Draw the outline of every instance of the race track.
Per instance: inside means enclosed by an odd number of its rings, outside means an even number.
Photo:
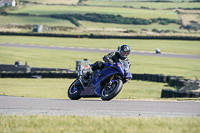
[[[0,96],[0,115],[67,115],[90,116],[106,116],[129,117],[173,117],[200,117],[200,101],[157,101],[135,100],[113,100],[109,101],[95,100],[86,100],[82,99],[77,101],[68,100],[64,99],[54,99],[36,98],[18,97],[4,96]],[[114,50],[105,49],[89,48],[76,47],[54,46],[39,45],[19,44],[15,44],[1,43],[0,46],[13,47],[27,48],[44,49],[58,50],[75,51],[90,52],[94,52],[107,53]],[[142,51],[133,51],[131,54],[135,55],[148,56],[164,57],[177,58],[196,59],[200,59],[200,55],[175,54],[168,53],[156,54],[154,52]]]
[[[75,47],[59,46],[54,46],[42,45],[38,45],[22,44],[14,44],[4,43],[0,43],[0,46],[13,47],[27,48],[44,49],[56,50],[73,51],[89,52],[94,53],[108,53],[112,51],[116,51],[116,49],[112,49],[96,48],[91,48],[79,47]],[[133,55],[149,56],[160,57],[165,57],[176,58],[193,59],[200,59],[200,55],[181,54],[171,53],[165,53],[159,54],[155,54],[155,52],[143,51],[134,51],[134,50],[130,53]]]
[[[4,96],[0,96],[0,115],[66,115],[89,116],[105,116],[128,117],[200,117],[200,101],[156,101],[134,100],[119,100],[103,101],[99,99],[95,100],[89,99],[91,100],[85,100],[83,99],[75,101],[63,99],[52,99],[38,98],[18,97]]]

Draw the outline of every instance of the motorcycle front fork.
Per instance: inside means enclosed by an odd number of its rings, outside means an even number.
[[[82,78],[83,77],[79,76],[79,80],[81,84],[85,91],[85,87],[83,81],[82,83]]]
[[[111,75],[113,76],[111,77],[109,83],[108,84],[109,88],[110,88],[113,82],[112,81],[115,75]]]

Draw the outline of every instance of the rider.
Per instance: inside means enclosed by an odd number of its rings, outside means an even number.
[[[115,52],[111,52],[103,57],[102,59],[107,63],[112,64],[119,62],[119,60],[123,60],[128,62],[129,66],[130,69],[131,63],[128,58],[127,58],[131,51],[130,47],[127,45],[122,45],[119,49],[119,51]],[[101,61],[97,61],[93,64],[92,68],[93,74],[99,71],[96,70],[100,70],[104,68],[104,63]],[[90,78],[92,74],[91,72],[89,72],[85,73],[82,77],[82,81],[86,84],[88,83]]]
[[[128,62],[129,66],[130,69],[131,63],[128,58],[127,58],[131,51],[130,47],[127,45],[122,45],[119,49],[119,51],[115,52],[111,52],[107,55],[104,56],[103,59],[105,62],[111,64],[119,62],[119,60],[123,60]]]

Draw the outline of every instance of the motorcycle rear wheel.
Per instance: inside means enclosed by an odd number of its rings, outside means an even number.
[[[70,86],[68,90],[68,97],[72,100],[79,100],[81,98],[80,93],[81,95],[81,90],[80,86],[77,88],[75,88],[75,84],[80,80],[76,79]]]
[[[107,101],[108,101],[112,99],[116,96],[117,96],[120,91],[121,91],[123,84],[122,80],[118,79],[114,81],[111,86],[110,90],[109,91],[107,87],[106,89],[106,85],[103,89],[102,87],[101,94],[101,99]]]

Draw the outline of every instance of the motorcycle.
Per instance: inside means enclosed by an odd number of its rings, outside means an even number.
[[[124,83],[128,82],[128,80],[132,79],[132,75],[129,70],[129,66],[127,62],[123,60],[121,60],[117,63],[113,64],[105,63],[103,69],[97,72],[89,79],[89,83],[85,85],[82,81],[82,77],[83,73],[81,69],[81,66],[78,66],[78,77],[70,86],[68,90],[68,97],[72,100],[77,100],[81,98],[100,97],[102,98],[100,99],[107,101],[112,99],[116,96],[118,95],[122,88]],[[92,65],[94,64],[90,64],[90,68]],[[78,83],[78,87],[77,85]]]

